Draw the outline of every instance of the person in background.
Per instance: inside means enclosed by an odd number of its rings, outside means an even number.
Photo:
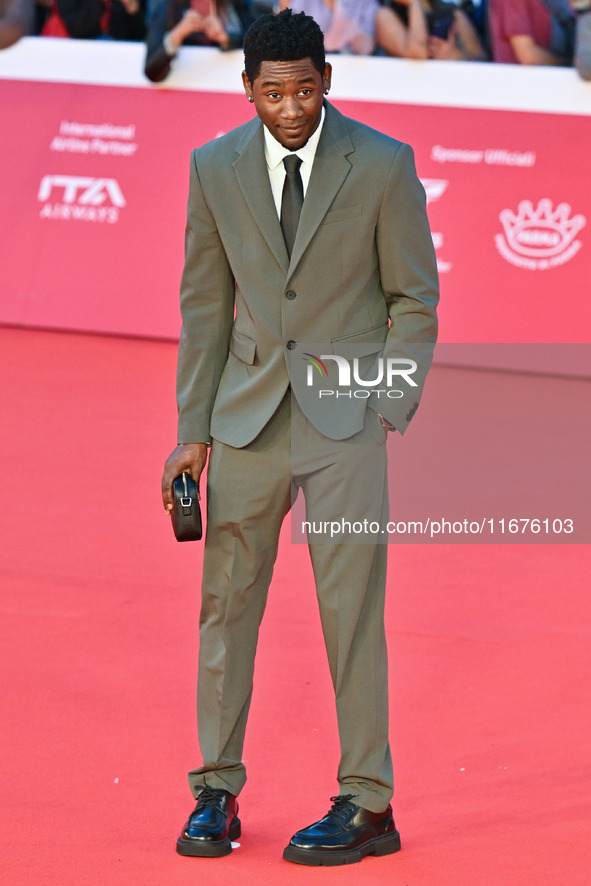
[[[591,0],[571,0],[571,6],[577,15],[574,61],[574,65],[579,75],[585,80],[591,80]]]
[[[428,59],[428,26],[426,17],[420,0],[404,0],[395,4],[382,4],[376,18],[376,39],[379,47],[391,56],[415,59]]]
[[[6,48],[14,44],[22,37],[33,33],[35,14],[33,0],[0,0],[0,49]]]
[[[437,0],[400,0],[402,2],[384,3],[376,16],[376,42],[388,55],[406,58],[423,59],[483,61],[487,59],[487,53],[476,28],[465,10],[454,3]]]
[[[277,11],[290,7],[294,13],[303,12],[313,18],[319,25],[324,34],[326,52],[348,52],[360,55],[372,54],[375,48],[376,15],[379,11],[379,0],[278,0]]]
[[[461,3],[469,16],[472,23],[475,27],[482,43],[485,46],[490,58],[490,46],[488,20],[488,0],[470,0],[470,2]]]
[[[254,19],[249,0],[181,0],[158,0],[151,11],[148,22],[146,38],[147,47],[144,71],[147,78],[154,82],[161,82],[169,73],[174,59],[181,45],[216,46],[223,50],[240,48],[245,32]]]
[[[41,36],[70,37],[77,39],[95,39],[104,38],[129,41],[142,41],[145,33],[145,0],[53,0],[49,17],[41,29]]]
[[[568,65],[572,63],[574,28],[574,17],[566,4],[566,0],[489,0],[489,17],[493,57],[494,61],[504,63],[516,63],[528,65]]]

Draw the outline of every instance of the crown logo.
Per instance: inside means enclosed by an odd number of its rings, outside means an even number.
[[[540,200],[535,210],[531,201],[525,199],[519,203],[517,214],[507,208],[498,215],[504,229],[507,245],[517,254],[529,258],[546,259],[559,255],[567,250],[577,234],[586,223],[585,216],[578,214],[571,217],[571,205],[561,202],[554,210],[551,199],[544,198]]]

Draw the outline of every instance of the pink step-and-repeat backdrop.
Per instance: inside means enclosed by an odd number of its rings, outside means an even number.
[[[163,88],[146,83],[141,74],[143,47],[30,38],[0,56],[0,100],[2,108],[0,184],[1,323],[172,338],[179,332],[178,298],[190,149],[247,120],[253,112],[240,90],[241,54],[222,55],[216,51],[184,50],[177,70]],[[442,286],[441,333],[446,342],[588,342],[591,328],[591,188],[589,184],[589,148],[591,132],[591,86],[578,81],[575,71],[448,63],[411,63],[388,59],[339,59],[335,59],[333,102],[340,110],[414,146],[419,174],[425,185]]]

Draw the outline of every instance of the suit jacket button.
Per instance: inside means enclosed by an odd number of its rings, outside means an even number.
[[[297,293],[296,292],[292,290],[288,290],[285,295],[288,300],[293,300],[297,297]]]
[[[287,343],[287,348],[290,350],[292,350],[296,348],[298,343],[293,340],[289,340]]]

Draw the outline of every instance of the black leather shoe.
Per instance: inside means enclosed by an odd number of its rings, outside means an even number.
[[[400,836],[395,827],[391,807],[380,813],[373,813],[351,802],[355,795],[345,795],[331,798],[333,805],[327,815],[317,822],[297,832],[284,851],[283,858],[292,862],[308,865],[339,865],[361,861],[367,855],[383,856],[399,851],[401,847]]]
[[[222,789],[213,789],[206,785],[199,794],[197,805],[187,821],[177,842],[177,851],[180,855],[202,857],[219,857],[227,855],[232,851],[231,842],[240,836],[241,826],[238,817],[238,805],[236,797]]]

